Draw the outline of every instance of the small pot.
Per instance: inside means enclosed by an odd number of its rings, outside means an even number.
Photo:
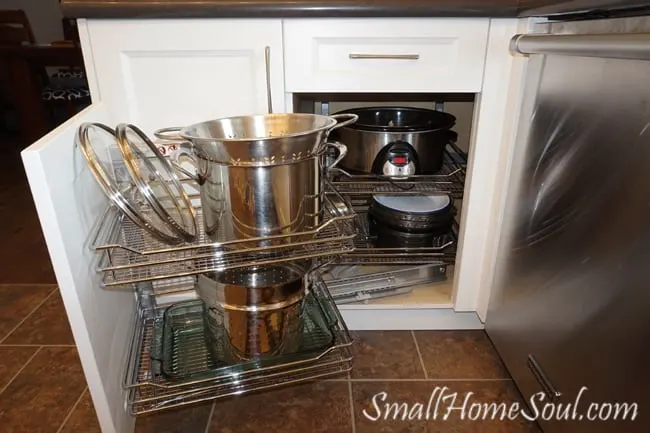
[[[404,107],[368,107],[341,111],[335,115],[352,114],[359,116],[357,121],[342,127],[332,132],[332,137],[348,146],[347,154],[340,163],[340,167],[351,172],[370,173],[394,176],[406,176],[416,174],[433,174],[439,171],[443,163],[444,150],[448,143],[457,141],[457,134],[450,129],[455,125],[456,117],[448,113],[428,109]]]
[[[206,273],[198,276],[197,293],[206,306],[208,329],[208,343],[223,347],[228,361],[235,362],[285,354],[297,351],[302,333],[302,319],[303,301],[307,293],[306,275],[309,263],[305,262],[295,262],[290,264],[283,264],[258,268],[230,270],[218,273]],[[217,340],[221,334],[225,334],[225,341]]]
[[[435,238],[448,232],[451,228],[455,212],[451,199],[448,195],[432,196],[393,196],[379,195],[373,197],[369,206],[368,215],[371,235],[376,236],[375,247],[380,248],[431,248]]]
[[[398,196],[378,195],[372,197],[368,212],[370,216],[379,228],[383,227],[404,233],[440,235],[448,231],[451,227],[455,213],[452,201],[448,195],[422,196]]]

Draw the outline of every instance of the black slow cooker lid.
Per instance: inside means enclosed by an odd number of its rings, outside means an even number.
[[[456,118],[451,114],[439,111],[421,108],[407,107],[366,107],[360,108],[345,110],[335,114],[356,114],[360,118],[355,122],[347,127],[359,130],[387,132],[410,132],[440,130],[448,129],[454,126]]]

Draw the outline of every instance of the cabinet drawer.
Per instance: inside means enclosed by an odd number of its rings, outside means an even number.
[[[489,19],[341,19],[333,20],[318,19],[314,20],[284,20],[285,86],[287,92],[477,92],[481,87],[489,25]]]

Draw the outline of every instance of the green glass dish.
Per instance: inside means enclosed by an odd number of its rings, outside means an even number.
[[[329,311],[332,307],[320,302],[316,293],[310,291],[303,301],[303,322],[302,333],[298,350],[293,352],[275,356],[263,357],[254,360],[244,361],[234,364],[227,362],[227,353],[225,329],[209,322],[203,302],[199,300],[188,301],[172,305],[165,310],[161,320],[156,320],[151,351],[151,358],[160,364],[162,375],[170,380],[207,379],[218,379],[257,372],[261,369],[282,368],[288,364],[303,362],[318,358],[329,351],[335,343],[335,335],[333,331],[337,320],[335,312]]]

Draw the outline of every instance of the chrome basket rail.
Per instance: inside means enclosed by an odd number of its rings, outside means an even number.
[[[445,151],[443,167],[438,175],[418,175],[399,180],[385,176],[369,175],[352,175],[341,170],[333,169],[331,184],[351,205],[355,213],[354,221],[358,235],[353,239],[354,249],[340,258],[339,264],[376,265],[419,265],[434,264],[442,266],[453,265],[456,258],[459,228],[458,223],[455,221],[450,232],[435,238],[430,247],[406,248],[378,248],[374,246],[374,239],[370,233],[367,212],[371,197],[378,194],[405,195],[449,194],[459,208],[463,194],[467,161],[467,155],[454,144],[449,144]]]
[[[108,208],[94,237],[93,248],[101,254],[98,267],[105,287],[129,285],[142,282],[194,275],[206,272],[274,264],[298,260],[318,258],[325,259],[339,256],[354,250],[353,238],[357,235],[354,220],[355,215],[350,206],[335,190],[324,193],[324,214],[323,223],[312,230],[283,235],[250,238],[243,240],[227,240],[216,243],[210,242],[203,229],[201,209],[197,209],[200,231],[197,242],[174,246],[170,246],[156,239],[133,223],[115,208]]]
[[[329,325],[329,330],[334,337],[331,345],[316,353],[311,353],[304,358],[263,364],[253,361],[217,369],[199,377],[191,377],[180,379],[169,379],[162,372],[161,362],[157,360],[162,338],[159,331],[165,308],[157,307],[150,292],[139,292],[136,319],[123,386],[127,391],[127,406],[132,415],[155,412],[170,408],[261,390],[269,389],[310,380],[344,374],[351,370],[352,354],[352,338],[324,283],[319,279],[311,284],[314,299],[318,301],[323,311],[323,317]],[[205,351],[205,341],[197,338],[194,352]]]
[[[445,151],[442,168],[439,173],[432,175],[413,175],[402,179],[383,175],[367,174],[351,174],[340,168],[334,168],[330,170],[331,184],[340,194],[354,200],[360,196],[365,196],[381,194],[400,195],[443,194],[448,194],[454,199],[461,199],[463,195],[467,162],[465,153],[451,143]]]
[[[357,218],[358,235],[354,240],[354,250],[338,259],[340,264],[377,265],[415,265],[436,264],[441,266],[454,265],[456,258],[458,239],[458,223],[454,222],[451,231],[435,238],[430,247],[390,248],[375,248],[373,237],[369,234],[368,221],[365,213],[359,212]]]

